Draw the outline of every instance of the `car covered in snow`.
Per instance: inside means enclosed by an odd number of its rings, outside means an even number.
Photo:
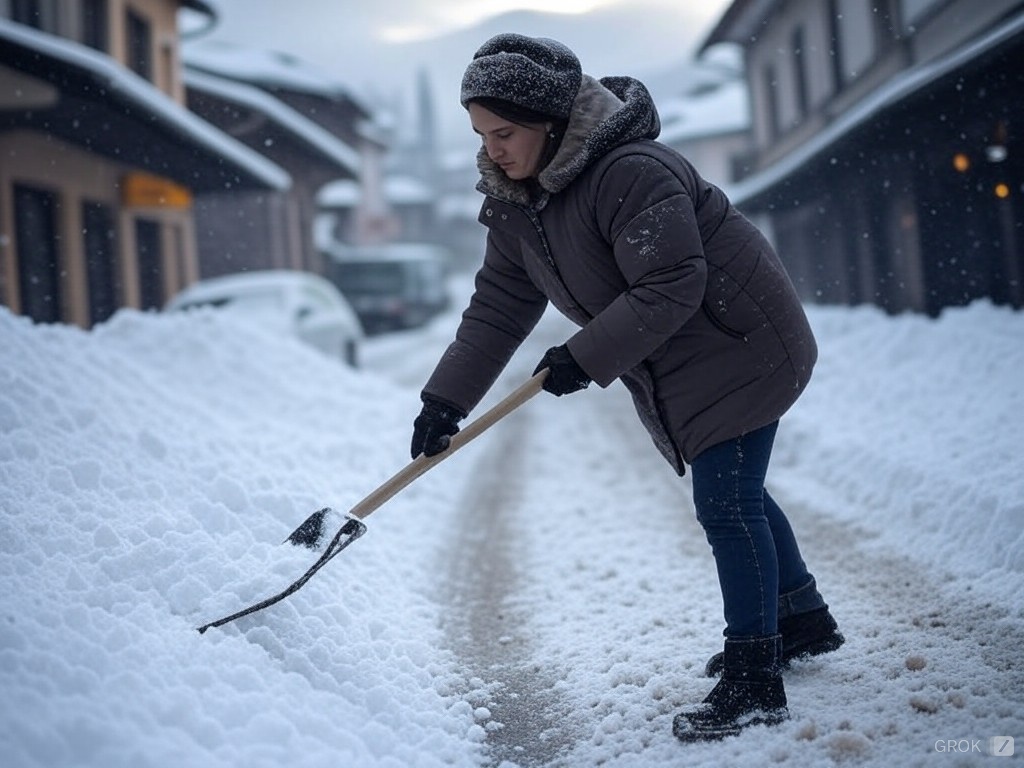
[[[340,358],[353,367],[358,365],[359,351],[364,335],[361,323],[346,299],[328,280],[314,274],[297,270],[264,270],[243,272],[203,280],[192,284],[173,297],[165,306],[165,311],[181,311],[204,307],[212,307],[244,313],[262,326],[292,335],[327,355]]]

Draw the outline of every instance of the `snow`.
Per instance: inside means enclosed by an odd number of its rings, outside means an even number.
[[[179,133],[181,138],[210,151],[245,169],[273,189],[286,190],[291,186],[291,179],[287,172],[250,148],[198,117],[147,81],[121,65],[113,58],[72,40],[35,30],[25,25],[0,18],[0,41],[10,41],[32,49],[42,55],[90,72],[100,84],[127,101],[128,105],[145,115],[148,121],[162,121]]]
[[[395,205],[414,205],[430,203],[435,195],[426,184],[411,176],[392,175],[383,179],[383,193],[386,200]],[[363,192],[358,182],[348,179],[340,179],[324,184],[317,193],[317,204],[322,207],[331,208],[344,208],[357,206],[362,198]],[[476,195],[478,209],[480,196]]]
[[[186,87],[210,94],[218,98],[244,106],[270,118],[290,133],[334,162],[342,169],[358,175],[361,165],[361,160],[357,151],[342,140],[319,126],[262,89],[185,67],[183,76]]]
[[[204,39],[186,41],[183,47],[183,57],[187,65],[241,81],[264,84],[330,98],[345,96],[352,98],[347,88],[325,72],[294,54]]]
[[[728,81],[691,96],[668,99],[657,105],[663,127],[659,136],[661,142],[672,143],[712,135],[744,131],[750,127],[749,102],[746,83],[741,81]]]
[[[1023,736],[1021,646],[1024,636],[1024,488],[1020,460],[1024,315],[979,302],[932,319],[861,308],[808,308],[822,352],[811,386],[782,424],[768,483],[795,523],[804,554],[849,641],[838,653],[795,664],[786,677],[792,720],[711,745],[682,745],[671,736],[671,715],[712,687],[699,670],[721,643],[721,606],[710,553],[693,516],[688,479],[677,479],[640,429],[620,386],[557,399],[542,393],[368,517],[368,531],[295,594],[271,608],[200,636],[194,628],[282,589],[312,564],[316,554],[281,542],[311,513],[326,504],[343,513],[405,465],[419,388],[456,326],[458,307],[424,330],[381,337],[363,348],[364,369],[353,371],[288,338],[269,336],[215,311],[166,315],[123,310],[90,333],[63,326],[35,326],[0,307],[0,686],[0,737],[6,766],[672,766],[980,765],[993,735]],[[480,409],[524,380],[545,348],[569,333],[564,321],[547,315]],[[982,752],[935,755],[947,741]]]

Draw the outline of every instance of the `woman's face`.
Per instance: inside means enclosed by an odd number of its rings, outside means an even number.
[[[469,113],[473,130],[480,136],[489,158],[500,167],[510,179],[520,180],[532,177],[539,171],[537,167],[545,146],[547,129],[544,124],[519,124],[502,118],[476,103],[469,103]]]

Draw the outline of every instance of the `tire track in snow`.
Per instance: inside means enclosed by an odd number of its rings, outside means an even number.
[[[527,606],[517,599],[523,578],[519,551],[523,539],[515,525],[516,510],[522,503],[524,453],[527,448],[524,437],[527,414],[521,412],[507,418],[478,463],[477,472],[456,517],[458,533],[447,556],[451,613],[445,631],[449,644],[466,667],[467,676],[483,679],[489,688],[487,735],[488,752],[493,765],[548,766],[575,743],[576,737],[568,725],[568,705],[553,688],[559,676],[537,659],[528,637]]]

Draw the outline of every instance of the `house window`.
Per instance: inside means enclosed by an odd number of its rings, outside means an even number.
[[[141,310],[160,309],[164,303],[164,280],[163,257],[161,242],[161,227],[159,222],[145,219],[135,219],[135,234],[140,294]]]
[[[152,80],[153,70],[152,40],[151,26],[148,21],[133,11],[128,9],[126,17],[127,51],[129,68],[142,77],[148,80]]]
[[[793,64],[795,88],[795,96],[797,119],[802,119],[808,114],[809,104],[807,73],[807,60],[805,44],[805,35],[803,27],[797,27],[793,33],[791,43],[793,58]]]
[[[100,323],[108,319],[118,307],[118,277],[114,217],[110,206],[100,203],[85,202],[83,206],[82,216],[83,224],[83,241],[86,266],[90,324]]]
[[[53,33],[57,33],[57,18],[58,10],[55,0],[10,0],[9,16],[14,21],[41,30]]]
[[[38,29],[42,29],[42,17],[40,0],[11,0],[11,7],[10,16],[13,21],[33,27]]]
[[[108,18],[108,5],[107,0],[82,0],[81,22],[82,24],[81,39],[84,44],[97,50],[106,52],[109,47]]]
[[[875,59],[880,45],[877,36],[878,26],[874,18],[874,3],[870,0],[830,0],[832,21],[833,67],[837,90],[841,90],[844,85],[860,77]]]
[[[60,322],[61,318],[60,272],[58,238],[56,222],[57,196],[52,192],[22,185],[14,185],[14,210],[21,313],[40,323]]]
[[[942,0],[901,0],[902,17],[907,25],[911,26],[919,22],[930,13],[942,4]]]
[[[769,122],[768,127],[769,138],[774,139],[782,133],[781,119],[776,68],[772,65],[767,65],[764,71],[763,84]]]

